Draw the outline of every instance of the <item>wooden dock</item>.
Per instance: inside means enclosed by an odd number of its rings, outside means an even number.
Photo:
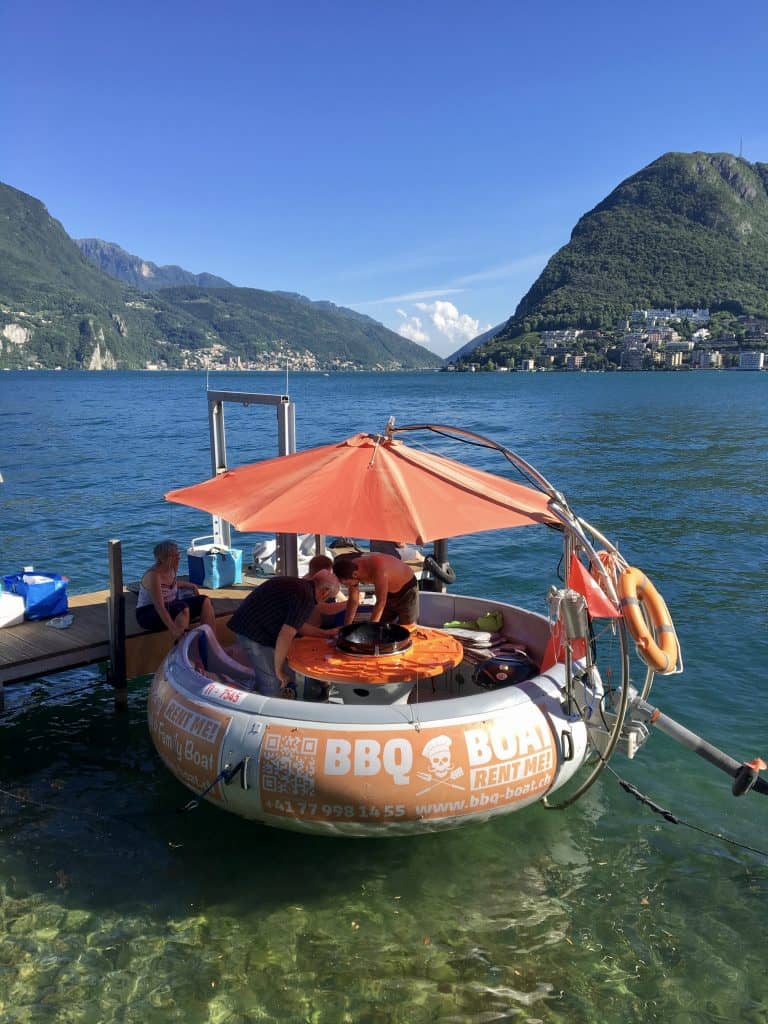
[[[110,590],[69,596],[69,612],[73,617],[72,625],[64,630],[50,626],[47,620],[29,621],[0,629],[0,703],[3,686],[78,667],[109,661],[111,656],[110,629],[108,607]],[[135,619],[136,593],[124,588],[125,608],[125,679],[131,679],[154,672],[170,648],[173,639],[167,630],[160,633],[148,633],[139,627]],[[254,579],[241,584],[215,590],[199,589],[212,600],[217,620],[217,635],[226,644],[232,643],[234,638],[225,625],[239,604],[259,581]]]

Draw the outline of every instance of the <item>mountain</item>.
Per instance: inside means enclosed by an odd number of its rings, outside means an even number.
[[[111,277],[136,287],[143,291],[154,291],[162,288],[183,285],[191,285],[206,288],[231,287],[230,282],[209,273],[194,274],[176,265],[160,266],[129,253],[118,245],[93,238],[75,240],[77,245],[89,261]]]
[[[506,325],[503,323],[495,326],[475,337],[466,343],[459,349],[446,358],[446,362],[451,363],[460,359],[464,359],[477,348],[494,338],[502,329]]]
[[[211,275],[190,275],[195,281],[179,286],[142,291],[96,268],[39,200],[0,182],[0,368],[225,368],[229,367],[315,369],[414,369],[441,366],[441,358],[365,316],[325,303],[253,289],[199,286],[201,282],[224,281]],[[112,247],[111,267],[121,260],[119,247]]]
[[[573,229],[570,241],[554,255],[502,329],[481,351],[503,353],[515,340],[540,330],[572,327],[602,329],[627,316],[633,309],[653,307],[706,307],[760,315],[768,314],[768,164],[751,163],[729,154],[667,153],[620,184],[603,201],[581,218]]]

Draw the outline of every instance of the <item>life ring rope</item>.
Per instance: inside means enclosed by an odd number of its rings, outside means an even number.
[[[628,630],[634,641],[640,658],[655,672],[662,675],[671,674],[682,670],[679,641],[667,605],[650,580],[637,568],[629,566],[618,574],[618,590],[622,615]]]

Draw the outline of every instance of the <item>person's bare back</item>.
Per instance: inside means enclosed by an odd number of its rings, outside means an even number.
[[[391,598],[396,598],[413,588],[415,592],[402,608],[403,621],[415,622],[418,608],[418,594],[414,572],[410,566],[398,558],[384,553],[371,553],[357,556],[341,556],[334,561],[334,568],[343,584],[349,588],[349,599],[345,620],[350,623],[354,618],[359,602],[359,584],[364,583],[374,585],[376,600],[370,621],[389,621],[401,614],[398,603],[392,604]]]
[[[357,559],[358,577],[360,581],[374,584],[378,595],[380,589],[386,593],[395,593],[399,591],[414,578],[414,573],[410,566],[397,557],[381,553],[371,553],[361,556]]]

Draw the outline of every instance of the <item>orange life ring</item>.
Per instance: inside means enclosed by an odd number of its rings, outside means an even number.
[[[677,667],[679,651],[677,638],[670,614],[663,599],[653,585],[639,569],[629,566],[618,575],[618,590],[623,618],[634,641],[641,659],[656,672],[663,674],[674,672]],[[647,626],[646,615],[653,628],[653,633]]]

